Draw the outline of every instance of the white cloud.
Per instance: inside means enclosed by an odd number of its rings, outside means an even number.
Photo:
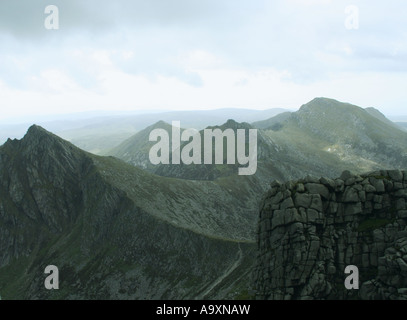
[[[332,2],[332,0],[287,0],[290,4],[295,5],[304,5],[308,6],[315,5],[322,5],[331,4]]]
[[[121,52],[121,56],[124,60],[128,60],[133,58],[134,56],[134,52],[130,50],[125,50]]]
[[[407,81],[407,36],[404,31],[407,26],[403,13],[407,7],[404,1],[394,0],[392,5],[377,1],[357,0],[352,2],[360,8],[360,28],[355,32],[346,30],[344,9],[349,4],[339,1],[317,0],[243,1],[196,1],[193,6],[191,0],[159,1],[137,1],[123,0],[96,7],[97,1],[56,1],[61,13],[60,30],[51,33],[43,28],[43,8],[32,1],[21,0],[28,5],[23,15],[18,15],[21,5],[6,6],[6,1],[0,2],[0,74],[1,118],[10,115],[82,111],[100,109],[143,109],[147,108],[176,109],[235,107],[261,108],[280,107],[295,108],[317,96],[326,96],[366,106],[377,104],[382,106],[384,112],[404,113],[407,94],[404,85]],[[38,9],[40,14],[30,14]]]
[[[29,114],[39,114],[73,112],[96,110],[173,109],[173,110],[206,109],[225,107],[238,107],[264,109],[275,107],[296,108],[317,96],[325,96],[357,104],[363,107],[374,106],[380,109],[392,104],[403,104],[405,100],[404,94],[405,78],[404,74],[394,74],[364,73],[359,74],[347,73],[334,74],[324,80],[308,84],[299,84],[292,81],[290,72],[271,69],[254,70],[231,68],[197,68],[193,70],[203,81],[203,85],[199,87],[192,86],[174,77],[158,76],[152,79],[143,75],[128,74],[109,64],[99,70],[98,81],[98,90],[84,90],[71,77],[60,70],[51,69],[43,71],[39,78],[34,79],[29,90],[16,90],[1,84],[0,94],[3,98],[2,106],[7,106],[2,113],[2,118],[16,116],[20,113]],[[19,105],[17,109],[10,106]]]
[[[209,52],[204,50],[196,49],[180,56],[178,59],[179,65],[186,69],[204,69],[218,67],[225,63],[221,58]]]

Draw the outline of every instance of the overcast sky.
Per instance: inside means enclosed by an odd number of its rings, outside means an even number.
[[[56,114],[100,110],[182,110],[236,107],[259,109],[282,107],[294,110],[315,97],[328,97],[366,107],[376,107],[387,115],[406,114],[407,92],[407,2],[403,0],[380,1],[376,0],[286,0],[276,1],[254,0],[124,0],[113,1],[88,0],[0,0],[0,119],[38,114]],[[49,14],[44,14],[45,6],[53,4],[59,8],[59,30],[47,30],[43,23]],[[350,12],[345,10],[350,4],[359,10],[359,29],[349,29]]]

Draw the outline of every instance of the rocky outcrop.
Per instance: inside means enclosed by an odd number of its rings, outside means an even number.
[[[372,172],[362,175],[354,175],[346,170],[338,179],[318,178],[309,176],[304,179],[285,183],[273,182],[262,203],[258,228],[258,254],[255,275],[255,286],[258,299],[407,299],[407,210],[406,206],[407,190],[407,172],[397,170]],[[347,276],[344,272],[346,265],[356,265],[359,270],[359,290],[347,290],[344,285],[344,281]]]

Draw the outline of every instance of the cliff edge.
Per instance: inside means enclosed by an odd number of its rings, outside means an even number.
[[[370,172],[362,175],[355,175],[346,170],[338,179],[317,178],[309,176],[304,179],[285,183],[273,182],[261,205],[257,239],[258,251],[257,263],[254,276],[257,299],[376,299],[407,299],[407,212],[406,208],[407,188],[407,172],[398,170]],[[347,265],[356,265],[359,270],[359,290],[347,290],[343,284],[347,276],[344,272]]]

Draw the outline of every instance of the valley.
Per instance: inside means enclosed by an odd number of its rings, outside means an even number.
[[[32,125],[22,139],[8,139],[0,148],[0,292],[2,299],[248,299],[253,297],[253,271],[257,257],[256,235],[261,202],[274,179],[285,182],[306,177],[336,177],[348,169],[356,174],[377,170],[403,169],[407,167],[407,133],[385,117],[377,110],[367,109],[326,98],[317,98],[305,104],[296,112],[283,111],[269,118],[255,119],[250,122],[239,122],[230,115],[225,122],[198,128],[202,138],[205,129],[257,130],[257,170],[255,175],[238,175],[238,164],[227,164],[227,153],[224,147],[223,163],[201,164],[186,164],[181,160],[179,165],[163,164],[154,165],[149,160],[149,152],[155,141],[149,141],[150,132],[158,128],[166,129],[171,142],[171,125],[156,118],[138,132],[99,155],[86,151],[37,125]],[[59,267],[61,281],[59,290],[49,291],[43,287],[44,267],[51,264]],[[175,150],[181,149],[189,142],[183,141]],[[194,121],[180,123],[187,125]]]

